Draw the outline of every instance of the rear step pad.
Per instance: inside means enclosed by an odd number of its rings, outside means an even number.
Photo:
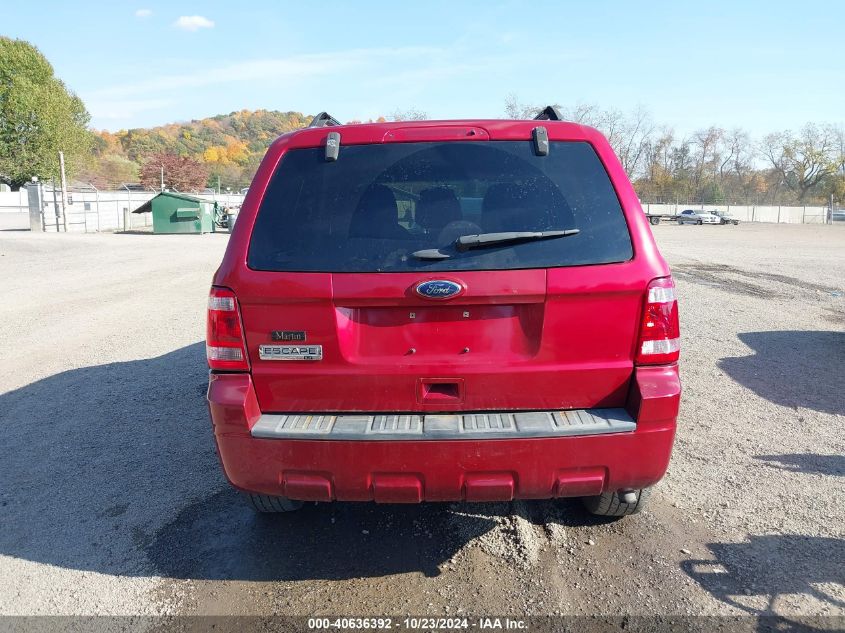
[[[250,432],[255,438],[286,439],[297,438],[343,440],[425,440],[552,437],[629,432],[636,430],[636,423],[623,408],[582,410],[448,414],[345,414],[341,415],[319,414],[263,414]]]

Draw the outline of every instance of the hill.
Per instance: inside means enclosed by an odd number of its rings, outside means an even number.
[[[96,131],[94,155],[91,163],[80,175],[80,180],[91,182],[101,188],[110,188],[125,182],[137,182],[140,167],[149,155],[167,153],[190,157],[203,163],[209,171],[208,185],[216,187],[219,181],[222,188],[239,189],[248,185],[269,144],[281,134],[307,126],[312,117],[298,112],[286,112],[266,110],[244,110],[212,117],[150,128],[138,128],[114,132]]]

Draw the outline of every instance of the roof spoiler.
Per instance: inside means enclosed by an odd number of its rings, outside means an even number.
[[[309,128],[314,127],[339,126],[341,123],[326,112],[321,112],[316,115],[308,125]]]
[[[535,116],[533,120],[539,120],[560,121],[564,120],[562,114],[556,106],[550,105],[542,110]]]

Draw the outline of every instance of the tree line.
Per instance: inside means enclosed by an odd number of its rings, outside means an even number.
[[[79,173],[79,179],[93,183],[96,187],[106,187],[115,182],[139,182],[149,189],[160,189],[163,166],[165,188],[188,192],[208,187],[237,190],[248,186],[268,146],[280,135],[306,126],[312,118],[301,113],[261,110],[253,111],[243,110],[203,119],[155,127],[96,133],[90,163]]]
[[[196,191],[209,186],[235,190],[248,186],[268,146],[280,135],[307,125],[311,117],[298,112],[258,111],[241,111],[200,120],[166,125],[147,129],[141,128],[112,132],[89,129],[90,116],[84,104],[55,74],[51,64],[36,47],[26,41],[0,36],[0,180],[17,188],[37,177],[43,180],[59,180],[58,151],[64,151],[68,179],[103,189],[118,188],[123,184],[140,183],[150,189],[168,188],[183,191]]]
[[[598,128],[606,136],[632,181],[641,200],[651,202],[762,204],[825,204],[831,196],[839,203],[845,202],[845,129],[840,125],[808,123],[796,131],[784,130],[755,139],[744,129],[711,126],[680,137],[669,127],[657,124],[647,109],[640,107],[628,112],[587,104],[571,107],[559,107],[565,119]],[[513,95],[505,103],[505,114],[511,118],[533,118],[543,107],[520,103]]]
[[[0,180],[18,188],[35,176],[43,179],[58,178],[58,150],[64,151],[69,177],[104,189],[139,182],[149,189],[165,188],[191,192],[207,187],[236,190],[248,186],[269,144],[281,134],[307,126],[312,116],[294,112],[244,110],[199,120],[112,132],[90,130],[90,117],[82,101],[57,78],[48,60],[30,43],[0,36]],[[797,130],[781,130],[756,139],[743,129],[711,126],[683,136],[656,122],[645,107],[626,111],[586,104],[560,108],[566,119],[596,127],[605,134],[644,202],[766,204],[823,204],[832,196],[840,205],[845,199],[845,129],[840,125],[809,123]],[[507,98],[504,113],[509,118],[530,119],[542,108]],[[393,112],[386,120],[416,120],[428,118],[426,112],[413,108]]]

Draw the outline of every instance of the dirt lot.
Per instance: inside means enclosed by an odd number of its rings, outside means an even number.
[[[255,517],[227,486],[218,467],[205,408],[204,303],[211,275],[225,248],[226,236],[58,235],[0,232],[0,270],[3,274],[0,340],[0,614],[339,614],[343,615],[544,614],[756,614],[845,616],[845,391],[845,227],[752,225],[705,227],[664,226],[653,229],[675,273],[682,304],[684,397],[675,452],[668,476],[656,489],[647,512],[616,522],[596,521],[573,502],[400,506],[345,504],[309,506],[291,517]]]

